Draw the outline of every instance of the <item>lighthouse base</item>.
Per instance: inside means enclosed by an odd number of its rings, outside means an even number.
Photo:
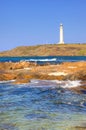
[[[64,42],[60,42],[57,44],[64,44]]]

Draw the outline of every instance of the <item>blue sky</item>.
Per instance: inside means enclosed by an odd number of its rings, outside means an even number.
[[[64,29],[64,41],[67,43],[73,43],[77,42],[85,43],[86,41],[86,0],[0,0],[0,51],[7,50],[11,49],[18,46],[28,46],[42,44],[53,43],[51,44],[60,42],[59,41],[59,27],[60,23],[63,23]]]

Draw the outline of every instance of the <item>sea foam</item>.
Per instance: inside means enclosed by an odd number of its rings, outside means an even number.
[[[70,81],[71,80],[63,81],[58,81],[57,79],[56,83],[59,85],[61,86],[59,87],[66,88],[72,88],[77,87],[81,85],[81,81],[80,80]]]
[[[66,88],[72,88],[81,86],[81,81],[80,80],[72,81],[68,80],[66,81],[52,80],[31,80],[31,84],[35,84],[34,87],[45,87],[50,86],[48,87],[57,88],[55,87],[59,88],[57,87]]]
[[[58,58],[47,59],[49,58],[45,59],[29,59],[24,61],[43,61],[41,62],[50,61],[56,61],[57,59]]]

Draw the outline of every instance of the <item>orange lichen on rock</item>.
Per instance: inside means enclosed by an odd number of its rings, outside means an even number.
[[[31,79],[39,79],[54,80],[52,79],[59,80],[80,80],[85,81],[86,79],[86,62],[67,62],[59,64],[54,65],[48,64],[42,65],[38,65],[35,63],[23,61],[19,62],[15,62],[17,63],[9,62],[0,63],[0,73],[1,73],[0,77],[0,81],[5,80],[11,80],[15,79],[15,83],[25,83],[30,82]]]

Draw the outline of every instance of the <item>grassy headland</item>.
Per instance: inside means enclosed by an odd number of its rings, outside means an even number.
[[[17,56],[86,56],[86,44],[66,44],[62,45],[56,44],[44,44],[44,45],[28,46],[21,46],[14,48],[14,49],[2,52],[0,52],[0,56],[14,56],[12,57]]]

